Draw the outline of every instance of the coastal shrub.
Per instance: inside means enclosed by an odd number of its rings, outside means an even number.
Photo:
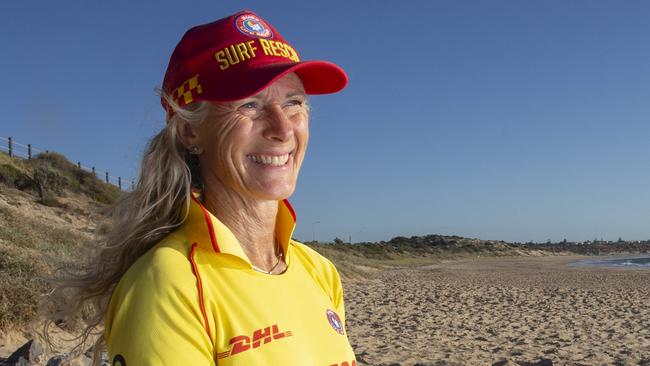
[[[40,170],[39,177],[43,182],[43,186],[46,190],[57,194],[61,194],[65,191],[80,193],[85,195],[95,201],[105,204],[110,204],[116,201],[122,193],[120,189],[114,185],[103,182],[92,173],[81,169],[76,165],[67,160],[63,155],[55,153],[43,153],[38,155],[29,163],[34,167],[35,173]]]
[[[12,165],[8,164],[0,164],[0,182],[1,182],[9,186],[14,186],[14,182],[21,173],[17,168]]]
[[[58,199],[51,195],[47,194],[43,196],[45,197],[40,198],[35,202],[37,202],[43,205],[51,207],[64,208],[69,208],[68,204],[63,203]]]

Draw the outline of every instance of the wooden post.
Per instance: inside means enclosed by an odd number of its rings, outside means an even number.
[[[12,138],[13,137],[9,137],[8,140],[8,152],[10,157],[13,157],[12,139]]]
[[[96,173],[94,165],[92,168],[92,173],[96,178]]]
[[[32,148],[31,144],[28,144],[28,160],[31,160],[32,158]]]
[[[122,187],[121,182],[121,178],[122,177],[118,176],[118,186],[121,190]]]
[[[110,173],[106,172],[105,179],[106,183],[109,183],[109,174]]]

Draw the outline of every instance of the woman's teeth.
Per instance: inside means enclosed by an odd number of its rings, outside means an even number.
[[[248,155],[247,157],[259,164],[275,166],[281,166],[286,164],[289,158],[289,154],[286,154],[277,156],[261,155]]]

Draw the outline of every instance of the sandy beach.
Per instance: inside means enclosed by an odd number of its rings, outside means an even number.
[[[405,269],[392,269],[377,273],[370,280],[345,282],[347,329],[360,365],[502,365],[550,364],[557,365],[650,365],[650,270],[577,267],[567,265],[585,257],[507,257],[443,262],[438,264]]]

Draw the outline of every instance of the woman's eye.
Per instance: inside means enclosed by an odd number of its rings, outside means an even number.
[[[249,102],[244,104],[239,107],[241,109],[248,110],[252,109],[256,109],[258,106],[257,102]]]
[[[301,106],[303,105],[303,101],[298,99],[294,99],[296,100],[289,100],[285,105],[285,106],[290,107],[297,106]]]

